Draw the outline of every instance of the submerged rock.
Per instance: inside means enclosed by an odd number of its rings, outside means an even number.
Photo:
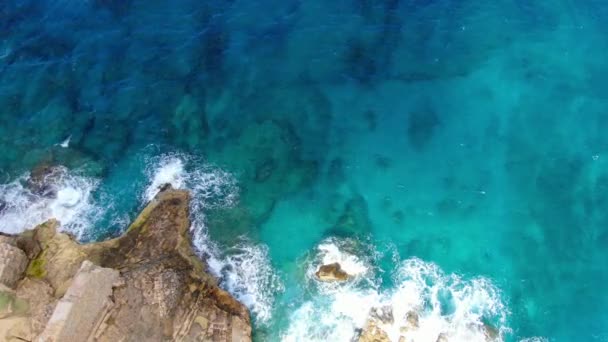
[[[427,146],[427,145],[432,139],[437,128],[440,124],[439,116],[432,106],[427,102],[425,102],[420,104],[409,113],[407,119],[407,134],[409,142],[416,150],[420,150]]]
[[[53,197],[56,195],[52,184],[58,176],[58,169],[49,163],[41,163],[32,169],[32,170],[26,184],[27,188],[35,194],[40,196],[49,197]]]
[[[320,281],[328,282],[339,281],[345,281],[349,279],[349,275],[344,271],[342,269],[338,262],[326,265],[322,265],[319,269],[315,274]]]
[[[214,237],[214,241],[222,245],[232,246],[238,244],[241,240],[243,236],[255,237],[256,230],[251,229],[254,225],[253,219],[251,214],[243,205],[237,205],[233,207],[212,208],[207,211],[205,219],[206,224],[209,228],[209,233]]]
[[[177,144],[182,145],[188,148],[193,149],[201,148],[205,144],[205,140],[208,136],[209,129],[206,117],[206,113],[195,97],[189,94],[185,94],[181,99],[175,110],[171,120],[170,130]]]
[[[269,158],[264,160],[262,160],[257,166],[256,164],[255,172],[255,176],[254,178],[256,182],[264,182],[270,178],[276,166],[276,162],[273,158]]]
[[[71,340],[116,341],[120,340],[147,341],[192,340],[215,341],[251,341],[250,317],[246,308],[226,292],[219,288],[215,279],[205,272],[206,266],[192,251],[189,235],[189,193],[165,188],[141,213],[122,237],[103,242],[81,245],[65,234],[57,232],[58,222],[50,221],[17,237],[16,244],[28,257],[28,266],[12,295],[22,300],[19,315],[10,313],[0,320],[0,341],[29,340],[52,341]]]
[[[325,233],[332,236],[345,237],[360,237],[365,236],[371,232],[372,228],[372,224],[369,217],[367,201],[361,195],[357,195],[347,201],[341,214],[334,226]]]

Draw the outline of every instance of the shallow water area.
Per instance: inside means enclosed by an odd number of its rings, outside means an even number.
[[[372,309],[391,307],[394,320],[382,328],[397,342],[410,311],[418,312],[419,329],[409,334],[418,341],[436,341],[438,333],[447,333],[450,341],[481,341],[490,329],[504,341],[604,341],[608,339],[608,297],[601,294],[608,277],[608,134],[607,3],[599,1],[416,1],[214,1],[87,1],[76,4],[60,0],[10,0],[0,7],[0,232],[17,233],[53,217],[61,221],[61,228],[85,242],[118,236],[163,184],[192,191],[192,233],[195,247],[225,288],[251,309],[255,341],[350,341],[363,328]],[[318,283],[313,274],[320,264],[338,262],[353,278],[345,284]],[[31,185],[38,168],[56,166],[42,188]]]

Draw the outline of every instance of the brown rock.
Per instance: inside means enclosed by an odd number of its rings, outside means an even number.
[[[16,316],[0,320],[0,340],[8,342],[17,342],[30,341],[33,339],[34,335],[31,330],[28,318]]]
[[[328,282],[337,281],[344,281],[348,280],[349,276],[346,272],[342,270],[339,263],[333,263],[326,265],[322,265],[319,269],[315,274],[320,281]]]
[[[113,304],[111,298],[113,291],[113,287],[120,285],[120,279],[119,272],[112,269],[99,267],[86,260],[76,274],[71,285],[64,296],[58,303],[43,332],[38,338],[41,341],[65,341],[69,340],[86,341],[98,322]]]
[[[13,288],[21,277],[27,265],[28,261],[24,252],[20,249],[7,243],[0,243],[0,283],[8,287]]]
[[[87,259],[88,255],[87,251],[91,249],[91,245],[80,245],[69,235],[62,233],[57,233],[57,229],[60,224],[55,220],[51,220],[38,226],[33,232],[21,235],[18,240],[18,244],[31,258],[26,271],[27,276],[34,279],[41,279],[47,282],[53,288],[55,297],[60,298],[64,294],[83,261]]]
[[[56,232],[57,222],[51,221],[19,236],[16,243],[30,258],[24,281],[20,282],[16,290],[16,295],[28,302],[30,308],[27,323],[31,335],[36,336],[44,331],[40,338],[44,340],[63,340],[67,333],[88,337],[93,341],[192,341],[251,341],[250,317],[246,308],[218,286],[216,280],[206,272],[206,266],[192,251],[189,233],[189,194],[185,191],[165,189],[142,211],[123,236],[103,242],[81,245],[65,234]],[[119,271],[122,285],[115,287],[117,271]],[[9,318],[0,321],[0,326],[6,323]],[[37,286],[39,294],[31,293]]]
[[[448,342],[447,334],[445,333],[440,333],[437,338],[436,342]]]
[[[387,333],[379,327],[377,322],[373,319],[370,319],[361,333],[358,339],[358,342],[389,342],[391,341]]]
[[[33,332],[37,334],[43,330],[47,322],[51,316],[57,302],[57,299],[53,296],[54,290],[46,282],[39,279],[33,279],[26,277],[23,281],[19,283],[16,293],[18,297],[26,302],[28,306],[29,323]]]

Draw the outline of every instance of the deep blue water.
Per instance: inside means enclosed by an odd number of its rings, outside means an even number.
[[[336,340],[355,333],[359,318],[339,310],[347,302],[353,305],[347,311],[362,311],[387,300],[422,311],[421,322],[441,321],[457,341],[482,321],[500,330],[504,340],[608,341],[608,297],[605,292],[608,273],[608,3],[602,1],[519,1],[426,0],[273,1],[1,0],[0,5],[0,185],[0,231],[17,232],[53,215],[63,218],[64,229],[87,241],[118,235],[163,181],[194,191],[193,230],[201,256],[215,262],[222,284],[252,308],[256,340]],[[309,272],[327,253],[327,245],[339,248],[338,259],[352,256],[365,271],[353,284],[329,289],[311,279]],[[23,187],[28,172],[43,162],[64,166],[52,199],[34,196]],[[400,302],[399,289],[412,289],[414,277],[422,287],[419,304]]]

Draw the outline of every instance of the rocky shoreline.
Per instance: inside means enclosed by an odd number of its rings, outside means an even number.
[[[367,320],[364,326],[353,339],[353,341],[364,342],[410,342],[421,341],[416,336],[420,326],[420,315],[419,310],[413,310],[407,311],[403,317],[396,317],[392,306],[388,305],[380,307],[373,307],[368,314]],[[318,281],[323,282],[331,282],[340,283],[347,282],[354,277],[345,272],[337,261],[335,263],[320,265],[315,275]],[[501,341],[500,332],[495,328],[485,322],[481,322],[477,326],[471,327],[482,332],[485,342]],[[446,342],[450,341],[450,337],[447,332],[437,331],[434,336],[426,336],[424,340],[434,342]],[[393,339],[389,335],[389,331],[394,331],[395,323],[398,328],[398,334],[393,334]]]
[[[207,272],[205,263],[198,258],[192,249],[189,234],[189,209],[190,197],[189,192],[167,188],[160,192],[141,213],[121,237],[99,243],[79,244],[72,237],[57,231],[59,222],[51,220],[17,236],[0,235],[0,341],[227,341],[238,342],[251,341],[251,323],[247,308],[218,286],[217,281]]]
[[[251,320],[247,308],[218,286],[217,280],[207,272],[207,266],[194,252],[191,246],[189,210],[191,197],[188,191],[172,189],[169,185],[163,187],[153,200],[146,206],[121,237],[97,243],[80,244],[67,234],[58,231],[59,221],[50,220],[30,230],[15,236],[0,234],[0,341],[109,341],[216,341],[247,342],[252,340]],[[396,317],[391,306],[371,308],[365,325],[352,339],[361,342],[414,341],[419,329],[419,311],[409,311],[402,317]],[[343,283],[351,281],[354,276],[347,273],[338,262],[319,265],[315,275],[318,281]],[[475,328],[483,332],[486,341],[500,340],[499,331],[484,323]],[[450,340],[449,334],[438,330],[432,341],[445,342]]]

